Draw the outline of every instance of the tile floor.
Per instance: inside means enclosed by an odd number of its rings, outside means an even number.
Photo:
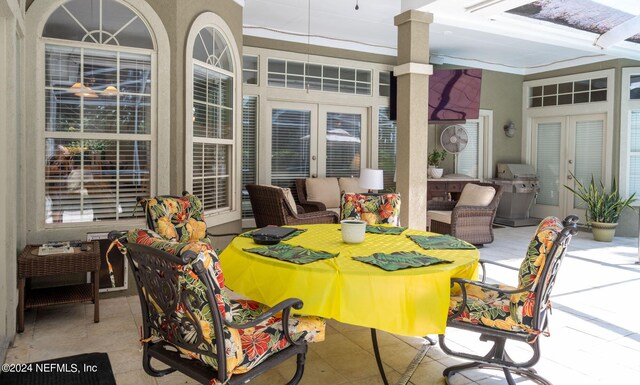
[[[640,308],[635,300],[640,292],[640,270],[637,238],[616,238],[614,243],[593,242],[589,233],[580,233],[574,240],[564,261],[553,295],[554,312],[550,322],[551,337],[542,340],[542,359],[536,366],[537,370],[556,385],[627,384],[638,384],[640,380]],[[108,352],[118,385],[137,385],[190,384],[194,382],[177,373],[158,379],[146,375],[141,367],[141,355],[137,345],[140,311],[137,297],[121,297],[101,301],[101,323],[92,323],[92,305],[68,305],[42,309],[27,313],[25,331],[17,336],[7,355],[6,362],[30,362],[88,352]],[[372,351],[369,329],[328,321],[326,342],[311,345],[304,377],[300,384],[345,384],[362,385],[381,384]],[[523,257],[534,227],[496,229],[496,242],[481,249],[481,257],[517,266]],[[379,333],[380,347],[389,379],[396,383],[421,346],[421,339]],[[461,361],[447,356],[436,346],[431,349],[410,378],[410,384],[443,384],[442,370],[447,366]],[[293,361],[252,381],[254,385],[286,384],[294,369]],[[494,372],[469,372],[467,377],[456,375],[454,384],[505,384]],[[451,330],[448,335],[454,347],[471,348],[483,343]],[[494,266],[488,276],[505,283],[513,284],[516,278],[513,272]]]

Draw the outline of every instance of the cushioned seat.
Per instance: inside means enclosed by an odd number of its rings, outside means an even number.
[[[359,186],[359,178],[355,177],[328,177],[324,178],[312,178],[296,179],[295,183],[297,196],[299,202],[306,212],[321,211],[329,210],[340,214],[340,202],[341,194],[346,193],[363,193],[368,190]]]

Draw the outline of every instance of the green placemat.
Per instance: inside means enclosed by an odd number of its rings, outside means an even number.
[[[452,263],[452,261],[445,260],[429,256],[416,252],[394,252],[389,254],[383,253],[375,253],[370,256],[362,257],[353,257],[353,259],[379,267],[387,271],[394,271],[402,269],[417,267],[422,267],[439,264],[448,263]]]
[[[475,249],[475,246],[468,243],[455,237],[448,235],[429,236],[419,235],[408,235],[409,238],[416,243],[421,247],[427,250],[446,249]]]
[[[307,264],[318,260],[322,260],[337,257],[338,253],[333,254],[328,252],[312,250],[299,246],[294,246],[282,243],[278,243],[278,244],[265,247],[249,248],[243,249],[246,251],[258,254],[260,255],[298,264]]]
[[[397,227],[383,226],[367,225],[366,228],[366,232],[376,234],[398,235],[405,231],[406,229],[407,228]]]
[[[280,240],[283,241],[289,240],[298,235],[308,230],[306,229],[295,229],[297,230],[293,232],[282,239]],[[241,237],[252,238],[252,233],[261,229],[255,229],[250,231],[240,234]]]

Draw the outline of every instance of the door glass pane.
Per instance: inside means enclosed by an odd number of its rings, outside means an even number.
[[[630,138],[630,149],[629,168],[628,193],[630,194],[635,193],[640,196],[640,111],[631,111]]]
[[[538,125],[537,130],[537,162],[536,167],[540,185],[540,191],[535,202],[538,204],[555,206],[559,206],[559,174],[560,152],[561,124],[558,121],[553,123],[543,123]]]
[[[597,185],[602,177],[602,166],[603,138],[604,122],[601,120],[585,121],[576,122],[575,165],[575,169],[574,173],[576,177],[582,184],[587,185],[590,183],[592,175]],[[583,202],[578,198],[574,196],[574,208],[585,208]]]
[[[468,139],[467,145],[460,153],[456,154],[456,173],[466,175],[475,178],[479,178],[478,171],[479,131],[479,122],[473,122],[475,123],[461,124],[467,131]]]
[[[396,191],[395,181],[396,163],[396,150],[397,130],[396,121],[390,120],[389,107],[379,107],[378,124],[379,128],[378,133],[378,167],[383,170],[384,187],[386,191]]]
[[[293,187],[295,178],[306,178],[310,176],[310,163],[309,159],[310,155],[310,141],[311,111],[286,109],[272,109],[272,137],[271,184],[283,187]]]
[[[327,112],[326,139],[326,175],[333,177],[354,177],[359,175],[361,160],[361,114],[352,114]]]

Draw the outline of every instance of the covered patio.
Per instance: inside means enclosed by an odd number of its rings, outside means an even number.
[[[637,321],[640,313],[629,301],[640,291],[640,266],[638,262],[637,238],[616,237],[613,243],[594,242],[590,233],[582,231],[574,237],[563,263],[552,297],[553,312],[549,325],[550,337],[542,337],[542,359],[534,368],[554,384],[632,384],[640,374],[637,363],[640,356],[640,326]],[[86,352],[103,351],[108,353],[118,385],[196,384],[188,378],[176,373],[156,380],[142,371],[138,339],[140,308],[137,295],[102,300],[102,321],[94,325],[92,305],[54,307],[28,313],[24,334],[17,335],[14,346],[8,350],[6,363],[31,362]],[[329,320],[326,342],[311,345],[302,384],[349,384],[368,385],[381,383],[372,350],[369,329]],[[420,337],[403,337],[380,332],[380,349],[390,383],[398,383],[408,366],[423,346]],[[534,227],[496,229],[496,240],[491,246],[481,249],[481,258],[516,266],[521,262]],[[446,367],[463,361],[448,357],[437,345],[431,348],[404,384],[443,384],[442,370]],[[294,370],[295,363],[292,359],[288,364],[273,370],[250,383],[261,385],[284,384]],[[496,372],[483,371],[469,378],[456,375],[454,384],[504,384]],[[455,348],[466,349],[475,347],[470,337],[452,329],[450,335]],[[512,283],[515,278],[513,272],[493,266],[489,276],[505,283]]]

